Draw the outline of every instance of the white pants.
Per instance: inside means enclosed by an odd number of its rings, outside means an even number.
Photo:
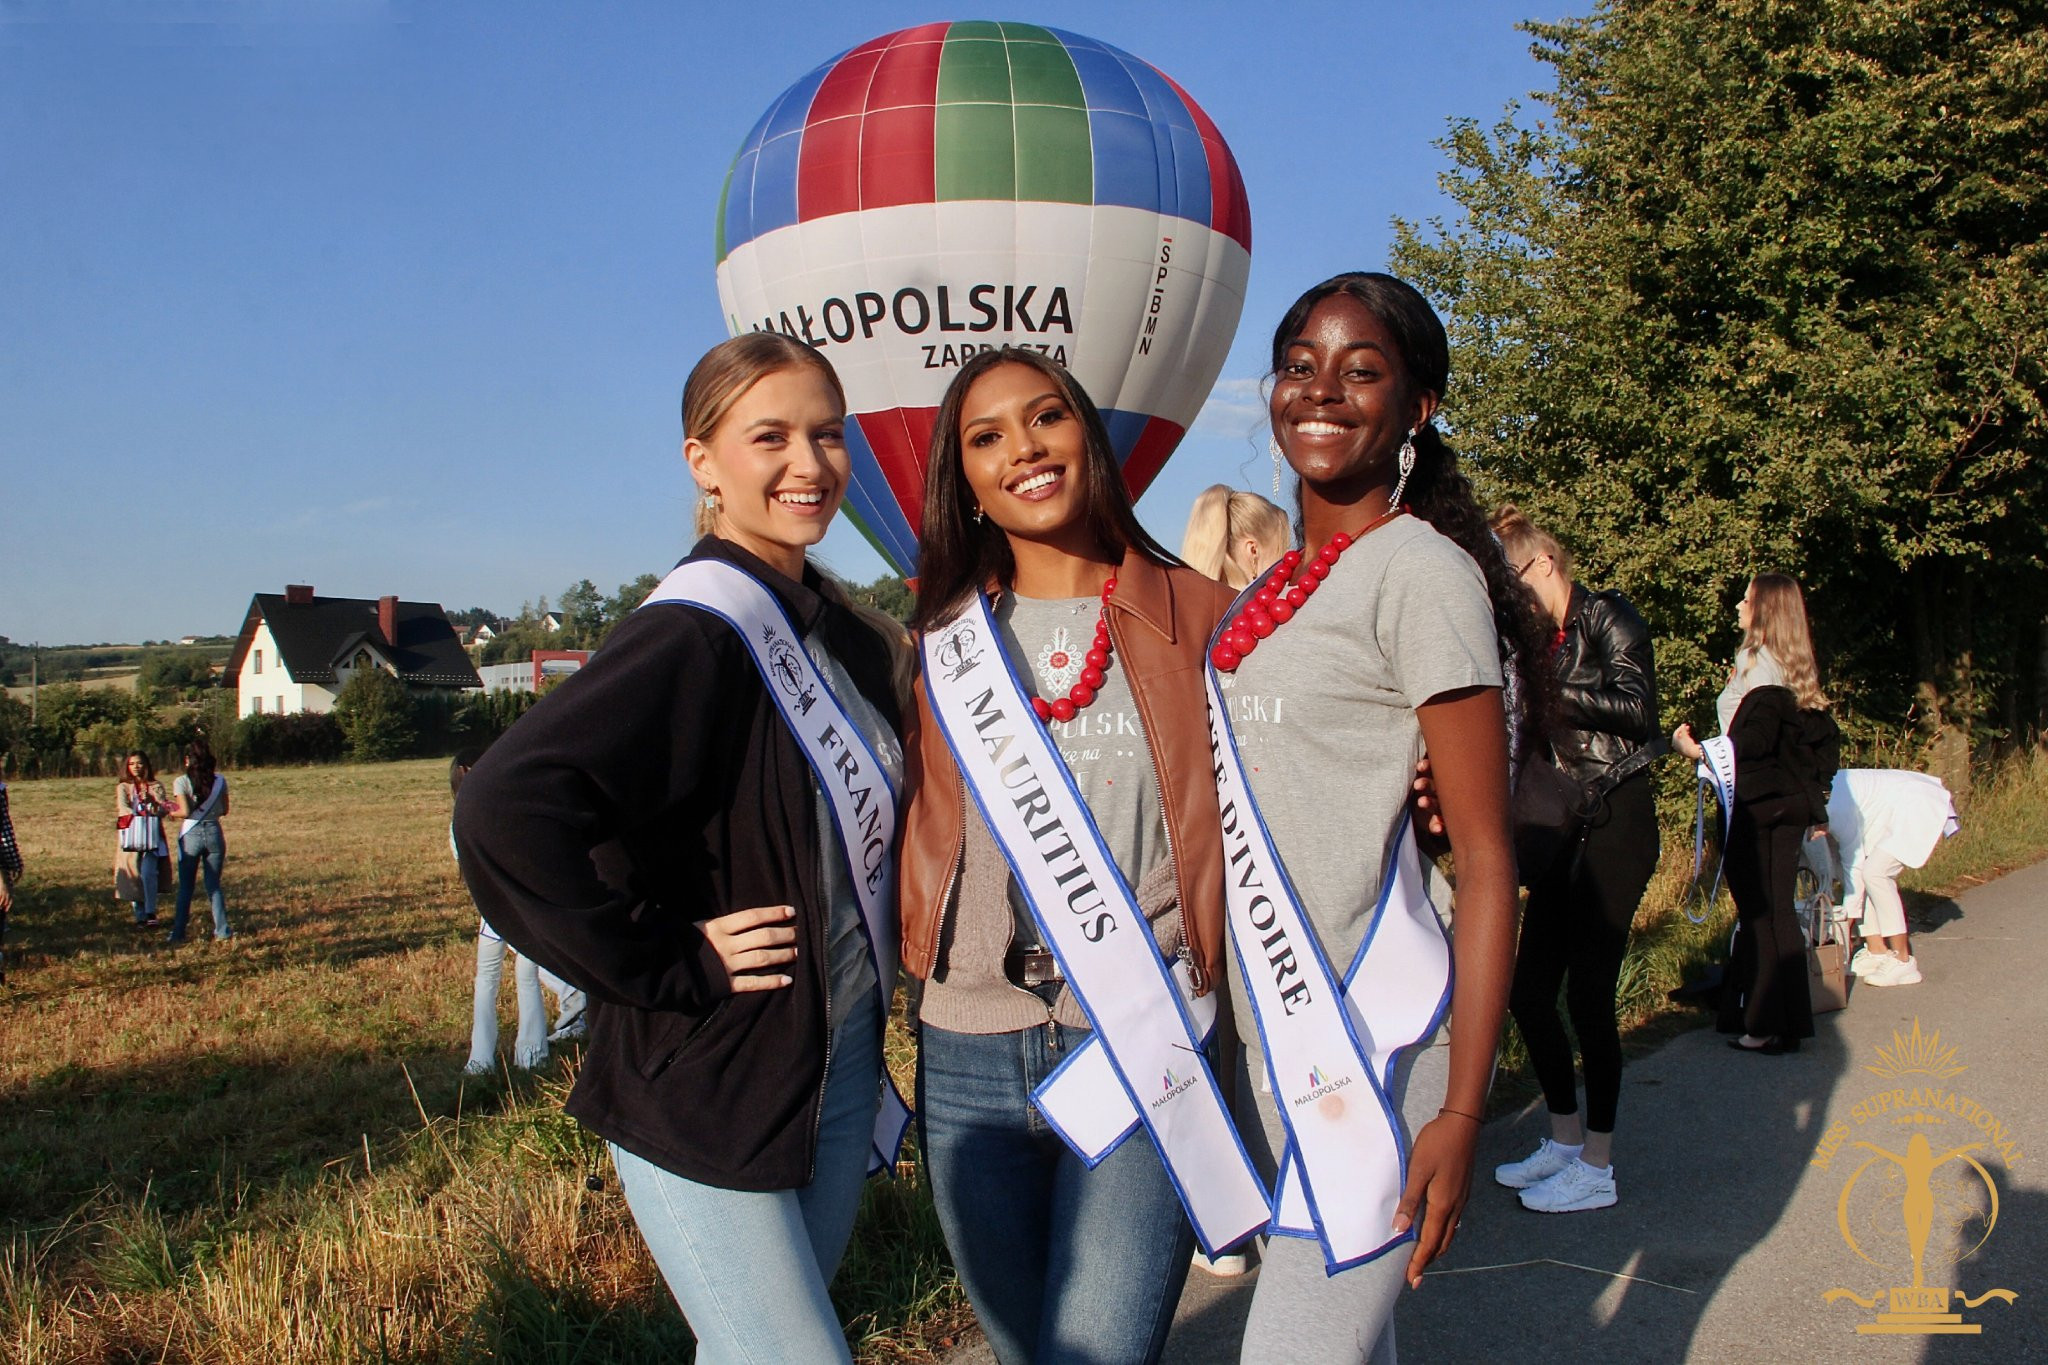
[[[1903,862],[1885,853],[1873,851],[1859,858],[1849,874],[1849,891],[1844,903],[1845,917],[1861,912],[1861,932],[1866,937],[1890,937],[1907,934],[1907,922],[1897,879],[1904,869]]]

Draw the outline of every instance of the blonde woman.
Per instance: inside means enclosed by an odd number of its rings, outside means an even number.
[[[1193,569],[1240,591],[1287,552],[1291,538],[1287,515],[1282,509],[1257,494],[1232,489],[1219,483],[1204,490],[1193,505],[1181,549],[1181,558]]]
[[[755,332],[715,346],[693,370],[682,396],[686,458],[701,492],[698,545],[583,670],[552,692],[486,753],[463,781],[454,818],[461,870],[483,916],[517,950],[589,993],[589,1047],[566,1110],[608,1142],[630,1211],[695,1335],[700,1362],[851,1360],[828,1289],[849,1240],[866,1173],[892,1160],[907,1115],[883,1081],[881,1044],[887,997],[895,982],[894,803],[902,768],[893,640],[855,612],[809,560],[849,487],[844,391],[826,359],[799,340]]]
[[[1803,595],[1795,579],[1767,572],[1752,579],[1737,612],[1745,637],[1717,706],[1735,773],[1724,866],[1738,921],[1717,1027],[1740,1035],[1729,1043],[1737,1050],[1774,1055],[1798,1050],[1800,1040],[1814,1035],[1803,937],[1794,906],[1794,885],[1801,843],[1811,828],[1827,824],[1827,804],[1838,761],[1839,735],[1821,684]],[[1706,754],[1687,723],[1672,735],[1675,749],[1697,762]]]

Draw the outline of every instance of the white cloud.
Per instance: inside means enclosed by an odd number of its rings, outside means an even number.
[[[1217,381],[1196,417],[1192,430],[1214,436],[1241,438],[1263,434],[1268,408],[1261,378],[1224,378]]]

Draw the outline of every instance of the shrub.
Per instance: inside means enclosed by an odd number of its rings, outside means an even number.
[[[346,739],[348,756],[357,761],[379,761],[402,757],[410,750],[415,732],[412,701],[402,683],[381,669],[368,667],[355,670],[337,698],[334,714]]]

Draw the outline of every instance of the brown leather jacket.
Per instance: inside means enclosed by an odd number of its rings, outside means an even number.
[[[1223,964],[1224,911],[1219,810],[1213,775],[1203,669],[1209,638],[1235,595],[1231,589],[1188,568],[1166,568],[1129,551],[1118,571],[1108,615],[1115,665],[1125,669],[1149,744],[1196,978],[1205,992],[1218,981]],[[965,795],[955,761],[932,714],[921,677],[915,687],[916,706],[904,736],[907,814],[899,849],[899,887],[903,966],[922,980],[935,968],[943,916],[965,845]]]

